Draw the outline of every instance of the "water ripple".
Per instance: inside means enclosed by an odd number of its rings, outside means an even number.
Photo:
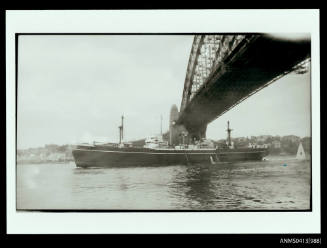
[[[160,210],[164,209],[177,210],[247,210],[310,209],[310,163],[293,160],[287,160],[287,166],[281,166],[285,162],[281,160],[269,160],[269,161],[249,163],[234,163],[215,166],[210,165],[153,167],[121,168],[89,168],[85,169],[77,168],[73,165],[62,166],[46,165],[18,165],[17,172],[17,202],[18,208],[31,209],[63,209],[67,208],[86,209],[127,209]]]

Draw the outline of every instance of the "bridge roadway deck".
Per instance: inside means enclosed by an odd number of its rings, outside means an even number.
[[[254,38],[229,55],[199,90],[194,97],[180,114],[177,124],[183,124],[190,133],[195,133],[199,130],[205,130],[208,123],[212,121],[253,93],[269,84],[272,80],[289,71],[296,65],[305,59],[310,57],[310,50],[311,48],[309,40],[298,41],[290,40],[275,39],[267,35],[262,35]]]

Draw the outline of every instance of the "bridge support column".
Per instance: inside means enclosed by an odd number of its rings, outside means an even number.
[[[207,125],[202,125],[204,126],[198,127],[185,128],[188,130],[189,136],[192,141],[197,141],[203,138],[206,138],[206,133]]]
[[[177,124],[176,121],[178,120],[179,114],[178,109],[176,105],[173,105],[170,112],[169,138],[169,145],[172,146],[178,145],[183,143],[186,144],[191,144],[204,138],[206,138],[206,134],[207,124],[198,124],[190,123],[190,125]]]

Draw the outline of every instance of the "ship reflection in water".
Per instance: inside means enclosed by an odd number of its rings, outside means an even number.
[[[17,209],[91,209],[114,210],[294,210],[305,210],[310,209],[310,161],[300,161],[293,159],[276,159],[272,158],[268,161],[264,161],[215,165],[208,165],[186,166],[182,165],[157,167],[111,168],[76,168],[74,163],[53,165],[17,165]]]

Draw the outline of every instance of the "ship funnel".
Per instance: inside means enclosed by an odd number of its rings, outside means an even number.
[[[179,115],[178,109],[176,105],[174,104],[171,108],[170,112],[169,129],[169,145],[172,145],[178,142],[177,132],[176,128],[177,129],[175,125],[176,125],[176,120],[178,119]]]

